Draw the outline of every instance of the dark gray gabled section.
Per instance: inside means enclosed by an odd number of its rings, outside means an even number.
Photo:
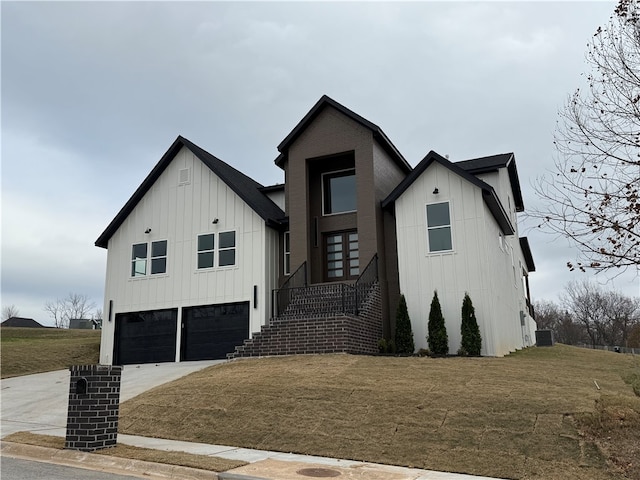
[[[496,172],[501,168],[507,168],[515,204],[516,211],[520,212],[524,211],[524,205],[516,165],[514,153],[506,153],[490,156],[477,158],[463,161],[455,162],[455,164],[473,175],[477,175],[485,173]]]
[[[513,235],[515,230],[493,187],[468,172],[464,169],[455,164],[433,151],[430,151],[427,155],[415,168],[391,193],[382,203],[382,209],[393,206],[394,202],[404,193],[425,170],[435,162],[450,170],[482,190],[482,196],[490,211],[505,235]]]
[[[101,235],[94,244],[99,247],[107,248],[108,241],[160,176],[182,148],[186,147],[223,181],[264,220],[268,226],[275,228],[281,228],[281,222],[284,218],[284,212],[260,190],[265,188],[260,184],[181,136],[178,136],[171,146]]]
[[[377,142],[403,171],[408,174],[412,168],[382,130],[381,128],[327,96],[323,95],[320,99],[278,146],[278,151],[282,153],[275,160],[276,165],[282,168],[287,155],[288,149],[292,144],[326,107],[332,107],[354,121],[371,131],[374,138]]]

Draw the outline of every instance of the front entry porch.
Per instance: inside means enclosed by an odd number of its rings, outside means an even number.
[[[376,254],[355,282],[334,282],[310,285],[306,284],[306,264],[302,265],[290,278],[281,289],[275,290],[273,294],[273,313],[269,324],[264,326],[232,354],[229,358],[256,356],[321,353],[333,353],[374,354],[378,352],[378,342],[383,333],[382,322],[382,303],[377,271],[377,256]]]

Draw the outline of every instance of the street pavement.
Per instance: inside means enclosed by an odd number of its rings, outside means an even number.
[[[113,457],[69,450],[59,450],[23,445],[2,441],[2,456],[76,467],[88,468],[150,479],[287,480],[308,480],[313,477],[327,477],[358,478],[370,480],[472,480],[489,479],[482,477],[391,466],[337,459],[196,443],[167,440],[118,434],[118,443],[167,451],[179,451],[245,461],[247,465],[230,471],[217,474],[211,472]],[[0,392],[1,408],[0,438],[18,431],[27,431],[64,437],[66,433],[66,424],[70,371],[57,371],[2,380]],[[131,365],[124,366],[121,383],[121,402],[157,386],[226,360],[211,361]],[[34,476],[29,478],[50,478]]]
[[[138,480],[139,477],[135,477],[85,469],[21,459],[13,458],[2,456],[0,459],[0,469],[3,480],[32,480],[37,479],[58,480]]]

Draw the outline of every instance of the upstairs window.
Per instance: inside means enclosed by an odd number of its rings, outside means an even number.
[[[451,224],[449,202],[443,202],[426,205],[428,242],[429,252],[440,252],[449,251],[453,250],[452,243]]]
[[[204,235],[199,235],[197,244],[198,254],[197,265],[198,263],[198,269],[207,268],[212,268],[214,265],[214,253],[215,241],[214,234],[206,234]]]
[[[322,175],[323,191],[323,214],[327,215],[350,212],[356,211],[356,184],[355,169],[349,169],[336,172],[328,173]]]
[[[236,231],[228,231],[224,232],[198,235],[197,242],[197,269],[206,269],[210,268],[232,266],[236,265]]]
[[[148,243],[135,244],[132,246],[131,269],[131,277],[143,277],[150,273],[151,275],[162,274],[166,273],[167,269],[167,240],[151,242],[150,250]],[[149,250],[152,255],[149,257]]]
[[[145,276],[147,272],[147,243],[143,243],[139,244],[134,244],[132,248],[131,276],[134,277]]]
[[[167,269],[167,240],[157,241],[151,243],[151,274],[161,274],[166,273]]]
[[[219,247],[218,258],[219,256],[218,266],[230,266],[235,265],[236,245],[236,238],[235,231],[231,231],[227,232],[221,232],[219,235]]]

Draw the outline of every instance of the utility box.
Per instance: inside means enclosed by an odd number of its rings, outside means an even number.
[[[555,342],[552,330],[536,330],[535,334],[536,336],[536,346],[553,346]]]
[[[84,366],[71,366],[68,412],[65,448],[89,452],[109,447],[115,446],[117,441],[121,378],[122,366],[100,365],[86,365]]]

